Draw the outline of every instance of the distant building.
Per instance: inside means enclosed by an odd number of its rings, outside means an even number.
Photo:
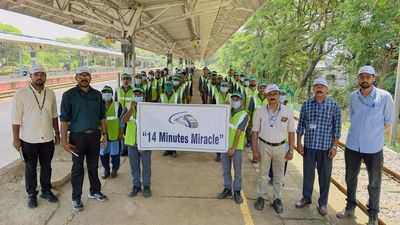
[[[334,63],[334,58],[332,57],[328,57],[324,62],[321,61],[317,64],[316,69],[318,78],[319,77],[324,77],[327,81],[335,86],[340,87],[345,87],[349,84],[348,75],[342,66],[335,66]]]

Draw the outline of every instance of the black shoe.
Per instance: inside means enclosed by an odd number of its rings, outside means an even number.
[[[272,205],[273,205],[274,209],[275,209],[276,213],[282,213],[283,211],[283,207],[282,203],[280,199],[275,199]]]
[[[93,199],[95,199],[101,202],[104,202],[108,200],[107,196],[101,193],[102,192],[98,192],[96,193],[92,193],[94,194],[89,193],[88,198]]]
[[[127,156],[128,154],[127,148],[126,150],[125,148],[121,151],[120,156]]]
[[[83,211],[83,204],[81,200],[80,199],[78,200],[73,200],[72,203],[72,208],[75,212],[79,212]]]
[[[173,152],[172,152],[171,156],[172,154],[172,157],[176,158],[177,157],[177,153],[175,151]]]
[[[168,151],[164,151],[162,155],[163,156],[168,156],[170,153]]]
[[[217,155],[215,159],[213,160],[216,162],[220,162],[221,160],[220,155]]]
[[[129,192],[128,197],[134,197],[138,194],[137,193],[141,191],[141,187],[137,186],[135,186],[133,187],[131,192]]]
[[[270,178],[269,183],[271,185],[273,185],[273,180],[274,179]]]
[[[59,200],[51,191],[47,191],[43,192],[43,190],[40,196],[40,197],[45,199],[52,203],[55,203],[59,201]]]
[[[252,144],[248,143],[247,142],[246,147],[251,147],[251,145]]]
[[[31,208],[36,208],[38,206],[37,197],[36,195],[32,194],[30,195],[28,195],[27,203],[27,207],[33,209]]]
[[[106,170],[104,170],[104,172],[102,176],[102,179],[107,179],[110,175],[110,171]]]
[[[112,170],[111,173],[110,178],[116,178],[117,176],[117,170]]]
[[[218,194],[217,198],[220,199],[225,199],[229,196],[232,196],[232,191],[230,189],[224,188],[224,190],[219,194]]]
[[[243,199],[241,195],[240,191],[235,191],[234,194],[234,199],[237,204],[239,204],[243,203]]]
[[[312,203],[305,200],[307,199],[303,198],[298,202],[297,202],[295,206],[297,207],[295,208],[303,208],[307,205],[311,204]]]
[[[255,207],[255,209],[260,210],[262,210],[264,207],[265,201],[266,200],[260,197],[258,197],[257,200],[254,205]]]
[[[151,190],[149,186],[144,186],[143,195],[145,198],[151,197],[151,194],[152,196]]]

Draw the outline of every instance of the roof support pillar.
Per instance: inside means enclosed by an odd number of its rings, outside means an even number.
[[[167,66],[169,74],[169,75],[173,75],[173,68],[172,61],[173,63],[172,53],[167,53]]]

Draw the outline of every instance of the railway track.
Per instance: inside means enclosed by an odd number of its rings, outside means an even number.
[[[60,89],[74,86],[75,84],[76,86],[76,82],[66,82],[68,83],[56,84],[51,85],[47,85],[45,86],[54,89]],[[0,95],[0,99],[3,99],[13,97],[16,90],[11,90],[13,91],[1,92]],[[115,80],[117,78],[97,78],[99,79],[92,80],[91,83],[97,83],[107,81]]]
[[[398,224],[400,220],[400,174],[385,165],[384,164],[383,171],[381,189],[381,196],[380,205],[381,211],[378,220],[379,225],[385,225]],[[345,161],[344,156],[345,144],[339,141],[337,154],[333,162],[331,181],[345,196],[347,192],[345,187],[345,183],[344,179],[345,175]],[[368,215],[367,208],[363,202],[367,202],[368,198],[368,191],[367,187],[368,183],[368,175],[364,163],[362,165],[358,179],[357,200],[357,205],[364,213]],[[298,119],[295,115],[295,119],[298,120]],[[362,198],[362,201],[358,200]]]

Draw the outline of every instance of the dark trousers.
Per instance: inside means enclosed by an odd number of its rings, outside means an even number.
[[[367,187],[369,195],[369,200],[367,205],[369,214],[375,214],[379,213],[379,205],[381,188],[382,172],[383,165],[384,159],[382,150],[378,152],[373,154],[369,154],[361,153],[346,148],[345,152],[345,156],[346,172],[345,177],[347,188],[347,208],[349,209],[357,207],[356,196],[358,177],[360,170],[362,159],[366,166],[368,174],[368,178],[369,183]]]
[[[250,147],[252,144],[251,129],[247,128],[246,131],[245,135],[246,139],[246,143],[249,144]]]
[[[40,166],[40,181],[42,192],[51,191],[51,171],[52,173],[51,163],[54,153],[54,142],[52,141],[45,143],[37,143],[33,144],[22,141],[22,150],[25,160],[25,184],[26,192],[30,195],[37,195],[37,163],[39,158]]]
[[[102,156],[101,154],[100,157],[101,161],[104,168],[104,170],[109,172],[111,168],[110,167],[110,153],[107,153]],[[119,170],[120,166],[120,156],[119,154],[117,155],[111,155],[111,163],[113,167],[112,166],[112,170],[116,171]]]
[[[99,147],[100,149],[100,131],[98,132],[88,134],[84,133],[74,133],[70,134],[70,143],[75,146],[77,151],[78,157],[72,155],[72,161],[73,163],[71,173],[72,195],[72,200],[80,200],[82,193],[82,189],[84,178],[84,167],[83,163],[86,155],[86,160],[89,180],[90,184],[90,193],[94,194],[95,193],[101,191],[101,184],[98,175]]]
[[[328,197],[330,185],[330,181],[332,169],[332,160],[328,156],[328,151],[310,149],[305,147],[304,149],[303,164],[303,196],[307,202],[311,202],[314,183],[315,173],[315,168],[317,168],[320,194],[318,201],[319,206],[326,206],[327,204]]]

